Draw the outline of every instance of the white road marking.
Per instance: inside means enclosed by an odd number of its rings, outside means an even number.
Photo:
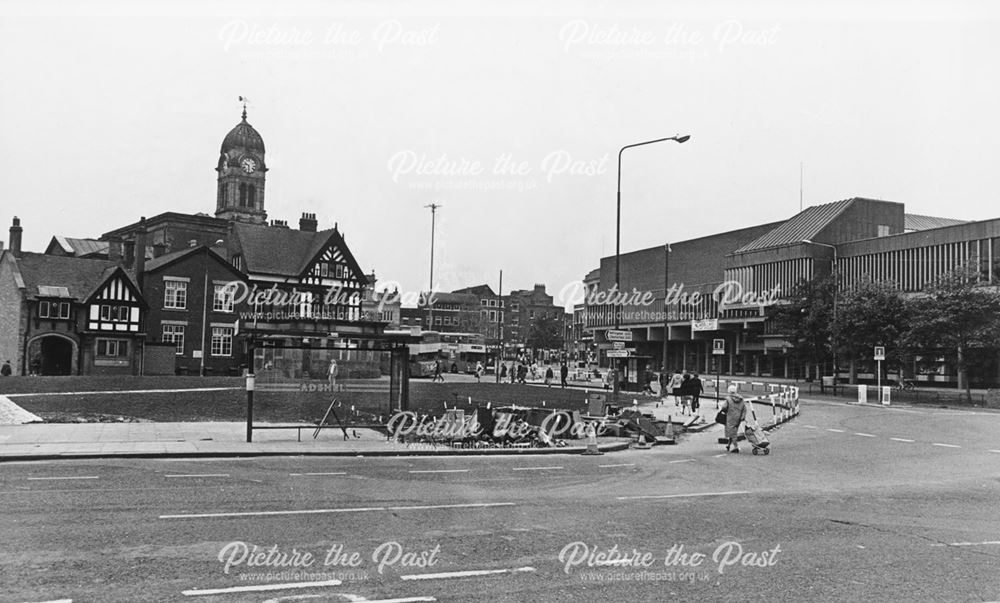
[[[440,470],[411,470],[407,472],[413,474],[436,473],[465,473],[469,472],[469,469],[442,469]]]
[[[289,476],[338,476],[347,475],[347,472],[311,472],[307,473],[290,473]]]
[[[546,470],[561,470],[565,468],[561,466],[549,466],[547,467],[516,467],[511,469],[514,471],[523,471]]]
[[[985,541],[983,542],[957,542],[945,544],[941,543],[933,544],[931,546],[943,547],[944,546],[953,546],[957,547],[964,546],[973,546],[996,545],[1000,545],[1000,541]]]
[[[625,467],[634,466],[637,464],[633,463],[626,463],[622,464],[614,464],[602,465],[598,465],[599,468],[606,468]]]
[[[61,477],[29,477],[25,479],[35,481],[60,480],[94,480],[99,479],[99,476],[63,476]]]
[[[830,432],[840,433],[844,433],[844,430],[829,428],[825,429]]]
[[[942,443],[934,443],[931,445],[940,447],[957,448],[961,448],[961,446],[957,445],[948,444]]]
[[[197,478],[220,477],[230,477],[230,474],[170,474],[163,476],[166,478]]]
[[[388,507],[388,510],[417,510],[440,509],[467,508],[480,508],[504,506],[515,506],[514,502],[503,502],[499,503],[462,503],[456,504],[434,505],[397,506]]]
[[[72,599],[58,599],[60,600],[55,600],[39,602],[33,602],[36,603],[72,603]]]
[[[915,440],[900,438],[893,437],[889,439],[895,441],[900,442],[913,443],[914,441]]]
[[[191,514],[177,514],[161,515],[158,519],[189,519],[235,517],[244,517],[298,515],[321,514],[360,512],[412,510],[443,509],[496,507],[503,506],[515,506],[514,502],[503,502],[499,503],[472,503],[416,506],[368,507],[329,509],[316,509],[273,511],[227,512]]]
[[[998,453],[1000,453],[1000,450],[992,449],[990,449],[989,452]]]
[[[679,460],[669,461],[669,464],[679,463],[690,462],[694,461],[696,459],[681,459],[683,460]]]
[[[434,602],[438,600],[434,597],[424,596],[372,600],[361,596],[348,594],[339,593],[339,596],[346,598],[349,603],[405,603]],[[282,600],[290,600],[286,598]]]
[[[616,500],[656,499],[666,499],[675,498],[698,497],[723,496],[746,494],[750,494],[750,491],[729,491],[725,492],[713,492],[703,493],[681,494],[659,495],[620,496]]]
[[[728,456],[728,454],[726,453],[722,453],[714,455],[714,458],[718,458],[726,456]]]
[[[184,596],[197,596],[227,594],[249,592],[258,592],[305,588],[314,588],[336,586],[342,585],[342,581],[338,580],[329,580],[325,581],[271,584],[250,586],[242,586],[212,589],[193,589],[181,591]]]
[[[876,437],[875,435],[866,433],[859,432],[855,432],[854,435],[864,437]]]
[[[817,429],[819,428],[813,425],[804,425],[801,427],[808,429]]]
[[[536,569],[532,567],[521,567],[521,568],[486,570],[473,570],[427,574],[421,574],[401,575],[400,580],[420,580],[450,578],[458,578],[476,576],[492,575],[510,573],[536,572]]]

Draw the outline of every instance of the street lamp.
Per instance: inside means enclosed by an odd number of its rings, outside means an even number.
[[[837,392],[838,366],[838,351],[836,326],[838,314],[838,291],[839,287],[837,269],[837,247],[833,245],[817,242],[807,239],[803,239],[801,243],[830,248],[833,252],[833,256],[831,266],[831,275],[834,281],[833,298],[833,318],[834,328],[831,335],[832,340],[833,368],[833,390],[835,397]]]
[[[691,135],[683,135],[657,139],[624,146],[620,149],[618,157],[617,190],[616,215],[616,237],[615,260],[615,289],[617,294],[620,290],[620,239],[621,211],[621,175],[622,155],[625,149],[668,141],[673,141],[680,144],[689,140]],[[620,389],[617,358],[615,362],[615,378],[613,386],[613,392],[616,400]],[[613,308],[615,327],[616,331],[620,326],[620,304],[616,302]]]
[[[667,303],[668,299],[669,283],[669,257],[672,250],[669,242],[665,247],[664,290],[664,303],[663,334],[662,359],[662,370],[665,374],[667,368],[668,340],[668,334],[669,330],[668,323],[668,307]]]

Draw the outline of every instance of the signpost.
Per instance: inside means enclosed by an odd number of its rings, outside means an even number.
[[[874,346],[874,358],[877,362],[877,391],[882,392],[881,379],[882,370],[881,368],[881,364],[885,359],[885,347],[881,346]]]
[[[623,341],[615,341],[613,342],[612,343],[612,349],[617,350],[625,349],[625,342]]]
[[[606,341],[614,342],[618,341],[623,342],[632,342],[632,331],[616,330],[610,330],[606,331]]]
[[[722,356],[725,354],[725,339],[713,339],[713,355]],[[720,378],[722,358],[718,358],[716,368],[717,368],[716,383],[716,393],[717,401],[721,396],[721,392],[719,391],[720,385]]]

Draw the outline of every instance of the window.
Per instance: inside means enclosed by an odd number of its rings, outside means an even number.
[[[237,270],[242,271],[243,269],[243,259],[241,255],[238,254],[233,256],[232,260],[232,264]]]
[[[239,183],[239,204],[242,208],[247,206],[247,185],[244,183]]]
[[[336,278],[340,279],[345,278],[345,273],[344,266],[339,264],[337,264],[335,272]]]
[[[220,312],[226,312],[230,313],[234,311],[234,288],[226,284],[216,284],[214,287],[213,310]]]
[[[186,309],[187,303],[187,282],[174,280],[164,280],[165,289],[164,308],[171,309]]]
[[[232,356],[232,351],[233,327],[212,327],[211,352],[211,356]]]
[[[175,351],[176,355],[184,355],[184,344],[185,326],[183,325],[164,324],[162,327],[163,329],[162,341],[165,343],[174,343],[176,347]]]
[[[69,318],[70,305],[69,302],[41,301],[39,304],[38,314],[40,318],[65,319]]]
[[[126,357],[128,352],[128,341],[115,339],[97,339],[97,357],[116,358]]]
[[[123,306],[106,304],[100,306],[100,317],[102,321],[109,322],[129,322],[131,307],[129,306]]]
[[[320,276],[324,277],[328,277],[329,275],[329,264],[326,262],[322,262],[320,265]]]
[[[886,225],[878,224],[877,227],[877,236],[880,237],[889,236],[890,232],[890,226]]]
[[[438,317],[434,317],[434,324],[439,325],[443,324],[442,323],[442,317],[440,316],[436,316]]]

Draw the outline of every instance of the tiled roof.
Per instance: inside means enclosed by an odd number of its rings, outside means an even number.
[[[93,239],[86,239],[58,236],[54,236],[49,246],[50,250],[54,242],[65,254],[80,257],[84,257],[94,255],[107,255],[109,246],[108,241],[101,241]]]
[[[904,230],[908,232],[932,229],[966,223],[969,221],[946,218],[927,216],[915,214],[905,214],[905,223]]]
[[[225,254],[225,250],[220,247],[211,248],[204,245],[199,245],[194,247],[190,247],[162,255],[146,262],[144,270],[148,273],[153,272],[160,268],[192,254],[206,252],[217,261],[228,268],[235,274],[240,275],[239,271],[230,264]]]
[[[743,246],[734,252],[738,253],[763,249],[797,243],[805,239],[812,239],[853,203],[855,199],[848,199],[822,205],[807,208],[769,232],[754,241]]]
[[[70,297],[80,301],[87,299],[118,267],[116,263],[105,260],[49,255],[25,252],[16,262],[26,288],[25,294],[30,300],[38,297],[39,287],[65,287]]]
[[[246,267],[247,272],[294,277],[302,275],[309,267],[318,254],[329,244],[335,244],[343,251],[346,261],[361,282],[365,282],[367,278],[348,249],[339,232],[335,229],[314,232],[269,226],[235,223],[234,230]]]

